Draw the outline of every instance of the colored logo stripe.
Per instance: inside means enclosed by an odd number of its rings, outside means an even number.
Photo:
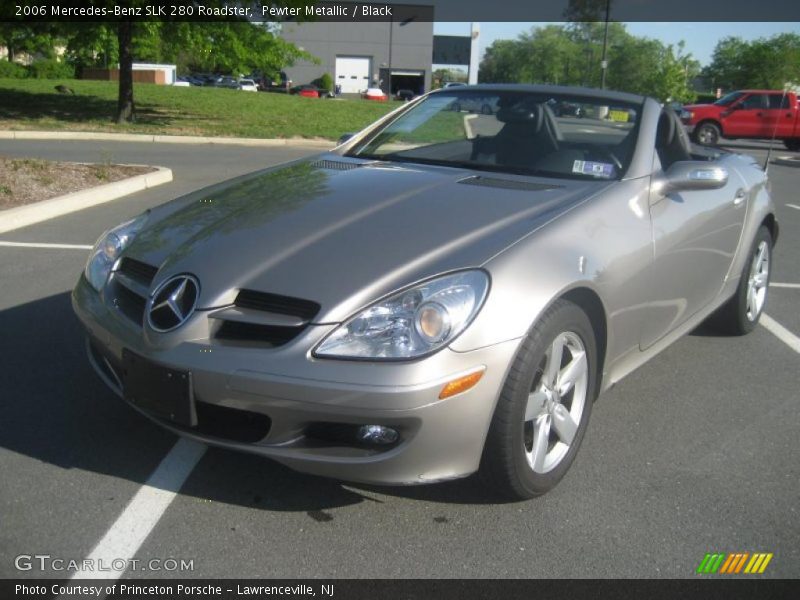
[[[738,574],[742,572],[746,574],[759,574],[763,573],[774,555],[771,553],[757,553],[751,554],[747,552],[742,552],[738,553],[707,553],[696,570],[697,574]]]

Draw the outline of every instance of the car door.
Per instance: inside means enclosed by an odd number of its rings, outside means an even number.
[[[790,105],[790,95],[781,93],[768,94],[768,108],[765,109],[763,119],[764,137],[770,139],[774,136],[779,139],[792,137],[794,134],[796,112]]]
[[[767,94],[748,94],[721,115],[722,119],[723,132],[726,137],[741,137],[752,138],[765,137],[764,114],[768,106]]]
[[[728,169],[728,182],[720,189],[660,193],[657,186],[652,186],[649,204],[652,224],[654,257],[651,278],[651,297],[641,334],[640,347],[645,349],[715,300],[720,291],[737,249],[743,225],[746,208],[745,182],[734,170]],[[660,157],[657,152],[654,161],[654,181],[665,176],[665,167],[670,167],[666,156]],[[709,161],[698,161],[698,167],[709,167]],[[724,157],[717,163],[724,168]]]

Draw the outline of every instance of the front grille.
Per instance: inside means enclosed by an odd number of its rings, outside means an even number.
[[[211,317],[219,320],[220,324],[215,333],[217,339],[230,343],[240,343],[266,345],[270,347],[276,347],[287,343],[299,335],[322,309],[318,303],[302,299],[251,290],[241,290],[234,301],[234,307],[241,310],[237,312],[222,311]],[[288,325],[286,317],[294,317],[294,324],[290,318]]]
[[[143,321],[146,304],[146,298],[142,297],[118,282],[114,289],[114,296],[113,303],[127,318],[139,325],[142,325]]]
[[[157,274],[158,268],[154,266],[145,263],[129,257],[123,257],[118,268],[118,271],[130,277],[146,286],[150,285]]]
[[[312,320],[320,310],[320,305],[312,301],[251,290],[241,290],[234,301],[235,306],[243,308],[275,313],[285,315],[295,316],[307,321]]]
[[[126,317],[137,325],[142,326],[150,286],[158,270],[155,266],[127,257],[122,257],[117,269],[112,276],[111,283],[107,289],[107,293],[110,297],[113,304]]]
[[[196,401],[195,406],[198,423],[196,427],[190,430],[206,436],[243,443],[255,443],[266,437],[271,427],[271,419],[264,414]]]

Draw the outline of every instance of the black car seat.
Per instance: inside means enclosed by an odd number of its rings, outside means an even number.
[[[659,118],[656,137],[656,149],[664,171],[675,162],[691,160],[691,147],[687,136],[683,127],[672,110],[664,109]]]
[[[491,156],[494,163],[505,166],[532,169],[540,159],[559,150],[557,137],[541,104],[530,102],[523,102],[510,106],[500,108],[496,114],[497,120],[505,124],[493,138],[476,138],[473,143],[472,160],[488,163]]]

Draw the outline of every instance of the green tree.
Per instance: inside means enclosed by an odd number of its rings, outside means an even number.
[[[212,23],[189,23],[166,20],[158,21],[122,21],[115,25],[108,23],[68,23],[60,24],[68,40],[67,44],[69,59],[79,66],[109,66],[118,61],[120,67],[118,102],[115,120],[119,123],[133,120],[135,115],[132,67],[134,60],[153,62],[174,62],[181,69],[195,68],[239,74],[255,70],[274,71],[288,65],[298,58],[313,58],[280,38],[268,25],[239,19]],[[270,4],[299,5],[300,0],[273,0]],[[128,0],[127,6],[146,6],[148,0]],[[114,0],[97,0],[94,5],[111,7],[115,4]],[[223,5],[223,0],[205,1],[206,6]],[[115,39],[114,49],[109,43],[112,34]],[[252,6],[257,12],[260,3],[256,2]]]
[[[712,87],[730,90],[745,88],[781,89],[787,84],[797,84],[800,80],[800,35],[793,33],[784,33],[768,38],[762,38],[749,42],[733,37],[722,39],[715,47],[711,63],[702,73],[711,80]]]
[[[58,41],[57,29],[55,25],[51,23],[16,21],[0,22],[0,46],[5,46],[8,52],[7,60],[12,63],[21,53],[34,54],[50,59],[55,58],[55,47]]]
[[[704,70],[704,75],[711,79],[712,87],[717,88],[733,89],[742,87],[746,87],[748,76],[744,69],[745,63],[745,57],[749,44],[738,37],[726,37],[716,44],[712,57],[712,62]]]
[[[693,59],[690,54],[684,54],[684,45],[682,41],[678,46],[677,51],[673,51],[673,47],[669,45],[663,48],[661,54],[651,94],[663,102],[676,101],[687,103],[695,99],[696,95],[688,84],[700,71],[698,62]]]
[[[599,87],[601,80],[600,60],[605,32],[605,23],[589,22],[579,22],[566,25],[548,25],[520,34],[516,40],[496,40],[486,51],[480,70],[480,81],[487,82],[542,83]],[[632,36],[622,24],[611,22],[608,29],[608,57],[607,86],[613,89],[654,96],[662,100],[688,100],[693,97],[689,84],[699,71],[699,64],[689,54],[685,54],[682,42],[676,49],[656,40]]]

